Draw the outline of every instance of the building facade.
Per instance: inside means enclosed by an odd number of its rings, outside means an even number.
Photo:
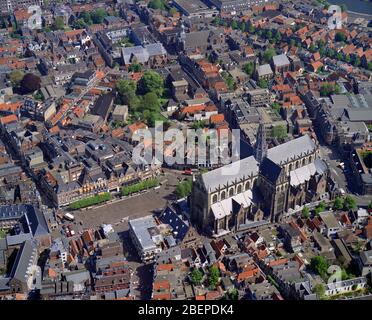
[[[256,158],[252,156],[198,176],[194,182],[191,199],[191,219],[200,228],[214,236],[220,236],[234,230],[238,230],[253,222],[257,222],[255,215],[262,210],[266,218],[275,221],[281,221],[284,214],[292,210],[299,210],[305,203],[318,200],[327,195],[328,167],[319,157],[317,144],[307,134],[301,137],[267,150],[264,134],[262,127],[257,137],[256,150]]]

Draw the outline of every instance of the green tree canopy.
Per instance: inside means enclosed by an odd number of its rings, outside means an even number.
[[[325,211],[326,207],[324,202],[323,201],[321,202],[316,206],[315,210],[314,210],[317,215],[321,214],[320,213]]]
[[[334,202],[334,208],[337,210],[341,210],[344,206],[344,199],[340,197],[337,197]]]
[[[251,77],[252,77],[254,70],[254,63],[251,61],[249,62],[248,63],[244,65],[243,69],[245,73]]]
[[[320,91],[320,95],[324,97],[333,94],[339,94],[340,92],[340,87],[336,84],[329,83],[325,83],[321,85]]]
[[[141,103],[141,110],[143,113],[146,109],[147,110],[151,112],[159,112],[160,110],[160,102],[157,96],[154,92],[149,92],[144,95],[142,100]]]
[[[262,78],[257,82],[257,83],[259,87],[264,89],[267,88],[268,88],[268,82]]]
[[[272,58],[276,53],[276,52],[273,48],[269,48],[264,52],[263,56],[263,60],[265,63],[269,63]]]
[[[345,198],[344,205],[345,209],[348,210],[355,210],[357,207],[356,200],[351,195],[347,195]]]
[[[159,9],[163,10],[165,9],[165,5],[163,0],[152,0],[150,1],[148,6],[153,9]]]
[[[209,269],[209,273],[208,280],[210,287],[214,289],[217,285],[219,281],[220,273],[219,269],[216,266],[212,265]]]
[[[305,219],[309,218],[310,214],[309,215],[310,211],[309,208],[305,206],[302,210],[302,217]]]
[[[135,82],[123,79],[117,81],[116,87],[118,91],[120,103],[128,105],[131,111],[135,111],[138,108],[140,100],[136,94],[136,86]]]
[[[65,26],[64,22],[63,17],[58,16],[58,17],[55,18],[54,24],[54,28],[57,30],[64,30]]]
[[[340,32],[337,32],[335,36],[335,41],[340,42],[344,42],[346,41],[346,37],[344,33]]]
[[[325,293],[325,288],[323,284],[321,283],[319,283],[314,286],[314,293],[316,293],[316,294],[320,300],[321,299],[324,297]]]
[[[313,271],[320,275],[323,278],[327,277],[327,271],[329,267],[329,265],[327,261],[323,256],[319,255],[311,259],[310,265]]]
[[[236,29],[238,28],[238,24],[237,21],[233,20],[231,24],[231,28],[235,30]]]
[[[24,76],[24,75],[23,71],[19,70],[14,70],[9,74],[9,78],[13,87],[18,87],[20,84]]]
[[[176,190],[176,194],[178,198],[182,198],[186,197],[191,193],[192,189],[192,179],[190,178],[186,179],[188,180],[183,181],[177,185]]]
[[[159,97],[161,97],[163,93],[164,89],[164,82],[161,76],[157,72],[153,71],[146,71],[141,78],[138,84],[138,89],[141,94],[145,94],[149,92],[154,92]]]
[[[92,12],[90,16],[91,16],[92,22],[95,24],[99,24],[103,22],[104,18],[108,15],[106,11],[102,8],[98,8],[98,9]]]
[[[142,68],[141,64],[137,63],[133,63],[129,66],[128,71],[131,72],[139,72],[143,69]]]
[[[203,274],[198,268],[194,268],[191,273],[190,277],[193,284],[198,285],[200,284],[203,278]]]

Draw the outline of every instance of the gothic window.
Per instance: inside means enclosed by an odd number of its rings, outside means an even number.
[[[234,190],[232,187],[229,191],[229,197],[232,197],[234,194]]]
[[[212,199],[212,203],[216,203],[217,201],[217,194],[214,194]]]
[[[242,192],[242,185],[238,185],[237,190],[237,192],[238,194]]]
[[[306,162],[306,161],[305,157],[302,161],[302,166],[304,166]]]
[[[226,195],[225,191],[222,191],[221,194],[221,200],[224,200],[226,197]]]
[[[289,164],[289,171],[292,171],[292,164]]]
[[[250,188],[250,182],[248,181],[245,185],[245,191],[249,190]]]

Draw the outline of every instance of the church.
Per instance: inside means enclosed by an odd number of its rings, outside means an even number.
[[[323,199],[329,196],[328,190],[330,183],[329,171],[326,163],[320,158],[318,145],[308,134],[269,149],[267,146],[264,125],[260,124],[258,131],[254,155],[232,163],[196,177],[191,196],[191,221],[206,233],[215,237],[222,236],[232,231],[237,231],[257,225],[262,221],[269,220],[277,222],[282,221],[284,215],[292,210],[300,210],[304,204]]]

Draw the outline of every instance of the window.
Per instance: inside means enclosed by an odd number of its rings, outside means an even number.
[[[245,191],[249,190],[250,188],[250,182],[248,181],[245,185]]]
[[[217,201],[217,194],[214,194],[212,198],[212,203],[216,203]]]
[[[234,194],[234,190],[232,187],[229,191],[229,197],[232,197]]]
[[[238,194],[242,192],[242,185],[239,185],[237,188],[237,192]]]
[[[225,191],[222,191],[221,194],[221,200],[224,200],[226,197],[226,195]]]

